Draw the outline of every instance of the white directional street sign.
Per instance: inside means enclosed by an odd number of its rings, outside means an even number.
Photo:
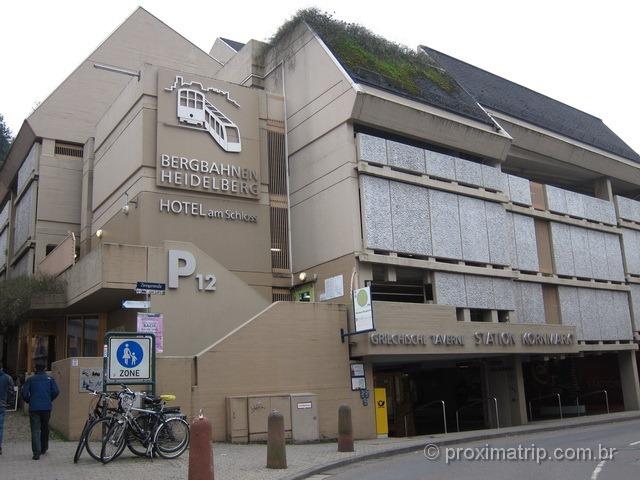
[[[138,294],[155,295],[155,294],[164,295],[166,292],[166,284],[162,283],[154,282],[143,282],[141,281],[136,284],[135,292]]]
[[[146,309],[150,308],[150,302],[148,301],[122,300],[122,306],[123,308],[132,309]]]
[[[151,345],[152,347],[151,337],[135,337],[127,338],[119,337],[109,338],[108,380],[113,381],[123,381],[124,384],[126,380],[151,380],[152,373],[150,367],[152,358]]]

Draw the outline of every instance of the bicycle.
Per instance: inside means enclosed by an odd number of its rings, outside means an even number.
[[[96,460],[100,460],[100,456],[102,439],[108,428],[111,417],[107,414],[116,410],[110,406],[110,401],[115,399],[117,394],[100,392],[86,388],[90,394],[97,397],[94,403],[92,402],[87,420],[86,420],[75,452],[73,460],[76,464],[85,448],[91,457]],[[102,431],[98,443],[95,436],[99,430],[96,426],[101,425]]]
[[[184,453],[188,446],[190,438],[190,427],[183,414],[179,412],[179,407],[165,408],[166,401],[176,400],[174,395],[162,395],[158,397],[151,397],[144,394],[134,393],[126,386],[122,385],[123,390],[118,393],[118,410],[111,422],[108,432],[103,438],[100,459],[104,464],[109,463],[121,455],[124,450],[125,446],[133,453],[139,456],[151,457],[155,454],[167,459],[176,458]],[[134,407],[136,396],[140,396],[145,403],[152,408],[140,408]]]

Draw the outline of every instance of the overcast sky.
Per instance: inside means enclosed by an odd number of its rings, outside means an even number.
[[[80,1],[63,0],[47,1],[20,0],[3,3],[0,30],[3,73],[0,77],[0,111],[15,134],[36,103],[43,100],[81,62],[139,5],[144,7],[207,52],[218,35],[244,42],[251,38],[265,40],[299,8],[315,5],[345,20],[359,23],[389,39],[413,47],[424,44],[533,89],[600,118],[636,151],[640,152],[640,123],[637,116],[640,109],[640,2],[544,0],[477,1],[329,0],[315,1],[175,1],[156,0]]]

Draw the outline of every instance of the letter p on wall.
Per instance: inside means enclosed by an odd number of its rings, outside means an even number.
[[[193,254],[187,251],[179,250],[169,250],[168,260],[169,258],[168,273],[168,287],[175,289],[179,287],[179,277],[187,277],[193,274],[196,268],[196,260]]]

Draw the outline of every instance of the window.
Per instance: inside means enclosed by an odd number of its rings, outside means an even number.
[[[491,310],[475,309],[470,309],[470,318],[472,322],[492,322],[491,314]]]
[[[99,334],[100,324],[98,316],[71,316],[67,318],[67,357],[92,357],[99,356]]]
[[[226,132],[227,130],[227,137],[229,142],[238,143],[239,141],[239,137],[238,130],[234,127],[227,127]]]

